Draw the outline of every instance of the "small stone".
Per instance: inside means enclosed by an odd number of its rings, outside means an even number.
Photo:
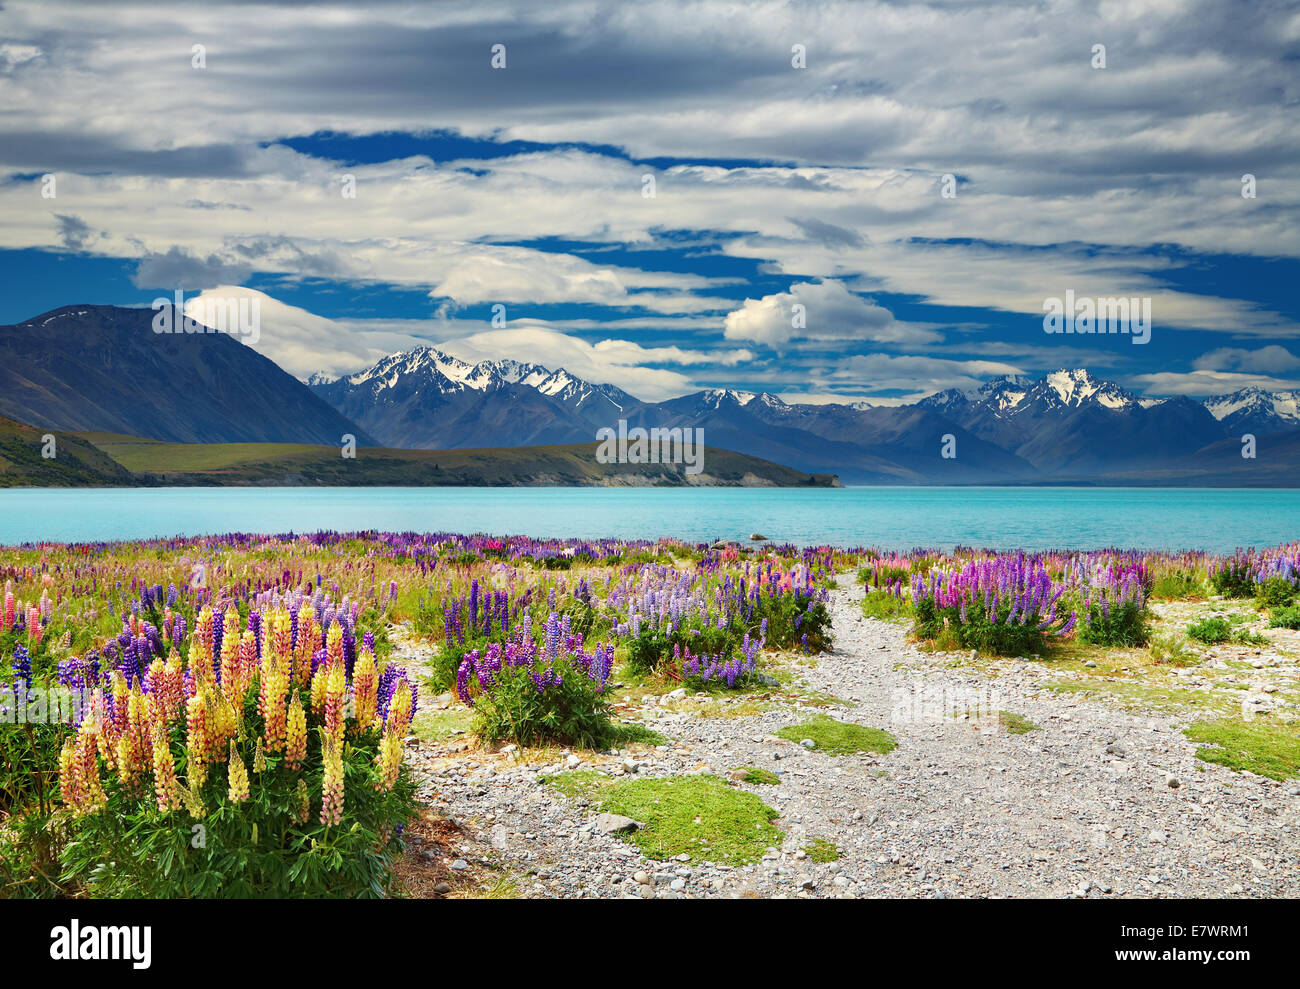
[[[440,882],[435,885],[434,890],[435,894],[444,895],[451,891],[451,886],[445,882]]]
[[[582,760],[576,755],[570,754],[566,761],[567,768],[571,770],[575,769],[582,764]]]
[[[1181,785],[1180,780],[1175,776],[1169,775],[1166,780],[1167,786],[1172,789],[1178,789]]]
[[[650,885],[650,877],[648,873],[642,870],[637,872],[633,876],[633,881],[640,885]]]
[[[467,861],[463,859],[456,859],[451,865],[451,869],[458,871],[463,871],[469,868]]]
[[[814,749],[816,745],[815,741],[811,739],[803,739],[799,744],[808,749]]]

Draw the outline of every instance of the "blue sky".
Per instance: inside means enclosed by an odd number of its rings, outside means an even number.
[[[386,353],[429,342],[461,357],[530,359],[655,400],[711,386],[773,392],[790,401],[898,402],[1001,375],[1084,366],[1148,395],[1221,393],[1245,386],[1300,387],[1300,254],[1296,108],[1300,15],[1295,4],[1262,2],[1248,19],[1215,4],[935,3],[757,3],[738,16],[728,4],[482,4],[471,20],[449,5],[320,9],[306,17],[300,5],[122,4],[109,22],[94,5],[14,3],[0,12],[0,215],[0,323],[15,322],[72,302],[143,305],[162,293],[256,294],[264,306],[258,348],[297,375],[356,371]],[[1151,298],[1152,339],[1045,335],[1043,303],[1066,294]],[[506,67],[492,68],[493,45],[506,45]],[[1244,175],[1255,175],[1255,198],[1242,197]],[[956,177],[956,198],[944,197],[945,175]]]

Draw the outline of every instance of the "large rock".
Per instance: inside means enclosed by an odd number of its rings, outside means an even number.
[[[607,813],[601,813],[595,818],[594,825],[595,829],[606,834],[622,833],[632,831],[641,827],[641,823],[622,815]]]

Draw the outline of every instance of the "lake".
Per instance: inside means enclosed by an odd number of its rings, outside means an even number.
[[[37,541],[91,541],[209,534],[234,531],[271,533],[361,529],[433,531],[560,537],[682,538],[687,540],[746,539],[755,531],[779,542],[908,549],[920,546],[948,549],[957,544],[1003,549],[1082,548],[1205,549],[1222,553],[1240,546],[1277,544],[1300,538],[1300,489],[1216,489],[925,487],[855,487],[839,489],[531,488],[301,488],[0,489],[0,545]]]

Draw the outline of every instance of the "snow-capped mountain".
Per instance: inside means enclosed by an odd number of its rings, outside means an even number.
[[[526,445],[583,441],[594,438],[595,429],[607,425],[640,402],[612,385],[587,383],[562,369],[553,371],[538,364],[507,359],[468,363],[429,346],[388,355],[362,371],[333,380],[314,375],[308,382],[311,389],[339,410],[350,409],[349,415],[387,446],[438,449]]]
[[[1257,387],[1247,387],[1230,394],[1206,399],[1203,403],[1208,410],[1226,429],[1235,434],[1252,433],[1262,435],[1300,427],[1300,391],[1269,392]]]
[[[505,446],[593,441],[596,430],[626,418],[631,426],[705,429],[706,443],[816,472],[837,472],[847,483],[990,483],[1097,478],[1109,472],[1152,473],[1171,463],[1195,474],[1198,452],[1244,431],[1300,430],[1296,394],[1247,390],[1202,403],[1188,398],[1146,399],[1083,368],[1060,369],[1036,378],[1012,375],[992,379],[972,389],[948,389],[906,406],[874,406],[865,402],[817,405],[789,404],[773,394],[715,387],[658,403],[642,402],[613,386],[589,383],[565,371],[507,359],[469,364],[430,347],[389,356],[361,372],[335,380],[311,380],[313,390],[388,445],[437,448]],[[940,458],[939,449],[948,434],[956,438],[957,457]]]

